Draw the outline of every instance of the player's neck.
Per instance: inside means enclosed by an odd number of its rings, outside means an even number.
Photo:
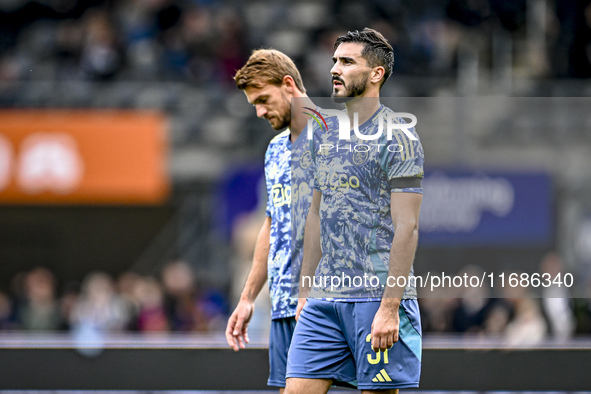
[[[292,99],[291,107],[291,116],[290,131],[291,135],[290,139],[292,143],[295,142],[303,130],[306,126],[308,118],[303,112],[310,112],[304,107],[315,108],[315,105],[310,99],[307,95],[302,93],[298,95],[294,95],[295,100]]]
[[[357,113],[358,115],[358,120],[357,124],[360,125],[364,123],[371,118],[380,107],[379,97],[367,97],[363,96],[361,97],[357,97],[346,103],[347,112],[351,123],[349,124],[354,124],[354,114]]]

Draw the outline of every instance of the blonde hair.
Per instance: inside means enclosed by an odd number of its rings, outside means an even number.
[[[296,86],[302,93],[306,93],[299,71],[291,59],[286,55],[278,50],[270,49],[258,49],[253,52],[245,65],[237,71],[234,77],[235,82],[238,89],[243,90],[250,86],[259,87],[265,83],[280,85],[283,83],[283,78],[287,75],[293,78]]]

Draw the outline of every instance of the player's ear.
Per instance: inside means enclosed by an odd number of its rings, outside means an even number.
[[[282,83],[288,93],[293,94],[295,89],[296,89],[295,81],[294,81],[293,77],[289,76],[290,75],[285,75],[283,78]]]
[[[376,66],[378,67],[373,68],[371,75],[371,82],[374,83],[379,83],[385,76],[385,68],[381,66]]]

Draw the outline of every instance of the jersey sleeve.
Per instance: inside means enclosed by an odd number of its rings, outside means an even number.
[[[424,175],[424,152],[416,131],[414,127],[407,130],[417,139],[412,139],[405,133],[401,130],[397,129],[393,131],[393,138],[388,143],[387,149],[382,149],[381,166],[387,177],[392,192],[399,192],[422,193],[421,181]],[[403,122],[405,121],[399,118],[399,121]]]

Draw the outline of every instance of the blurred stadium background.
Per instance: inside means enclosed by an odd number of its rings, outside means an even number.
[[[346,31],[370,26],[384,33],[395,49],[395,72],[382,91],[384,97],[424,97],[432,112],[450,115],[447,127],[419,129],[426,150],[429,185],[445,188],[444,182],[463,181],[468,188],[484,179],[500,180],[511,189],[511,206],[505,210],[476,203],[477,222],[463,227],[460,212],[437,216],[451,207],[433,199],[424,208],[426,224],[416,262],[432,269],[439,264],[461,272],[480,269],[473,265],[545,272],[572,272],[576,279],[576,294],[564,288],[532,298],[527,294],[482,294],[451,292],[423,299],[422,306],[425,339],[484,338],[511,345],[582,342],[591,334],[591,100],[591,0],[318,0],[314,1],[144,0],[0,0],[0,338],[23,340],[23,334],[66,333],[206,333],[218,339],[247,273],[266,198],[261,180],[265,148],[274,134],[265,120],[259,120],[231,78],[256,47],[274,47],[295,59],[311,97],[330,96],[329,72],[335,37]],[[269,323],[268,300],[261,296],[251,331],[264,340]],[[506,103],[514,105],[512,116],[495,116]],[[467,112],[474,127],[462,127]],[[451,197],[448,204],[467,203]]]

